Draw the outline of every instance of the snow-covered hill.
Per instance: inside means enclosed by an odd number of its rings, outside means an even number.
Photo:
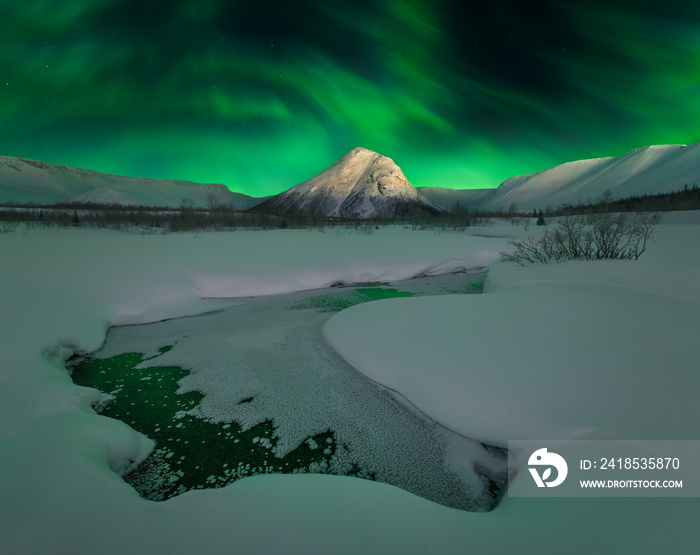
[[[513,177],[505,181],[496,189],[473,207],[489,210],[506,209],[514,202],[520,210],[544,209],[548,206],[554,207],[564,204],[572,204],[594,200],[609,189],[613,199],[617,199],[637,195],[665,193],[682,190],[686,186],[700,185],[700,142],[692,145],[661,145],[638,148],[620,156],[576,161],[563,164],[540,172]]]
[[[25,203],[48,204],[69,202],[151,206],[179,206],[184,198],[190,199],[195,206],[208,207],[213,203],[217,205],[232,205],[238,209],[247,209],[264,200],[233,192],[222,184],[203,184],[185,181],[128,177],[20,158],[0,156],[0,203]]]
[[[295,213],[323,215],[329,217],[359,218],[392,217],[423,212],[437,213],[441,209],[422,197],[418,190],[410,184],[399,167],[389,158],[372,151],[359,147],[352,150],[328,168],[310,179],[278,195],[255,207],[255,211],[278,214]]]
[[[435,213],[458,204],[470,209],[498,210],[508,208],[514,203],[522,211],[594,201],[609,189],[613,199],[677,191],[700,184],[700,143],[690,145],[660,145],[638,148],[621,156],[573,161],[540,172],[512,177],[495,189],[458,190],[438,187],[413,188],[397,165],[389,158],[363,148],[355,148],[328,168],[310,179],[274,197],[256,198],[230,191],[224,185],[119,176],[95,171],[20,158],[0,156],[0,203],[28,203],[47,204],[69,202],[178,207],[184,197],[192,200],[196,206],[225,205],[275,214],[312,213],[333,217],[361,218],[390,217],[427,212]]]

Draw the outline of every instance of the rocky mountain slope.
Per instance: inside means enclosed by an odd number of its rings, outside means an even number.
[[[359,147],[352,150],[324,171],[255,207],[254,211],[275,214],[316,214],[328,217],[353,218],[390,218],[423,213],[438,213],[440,209],[422,196],[408,181],[399,167],[389,158],[372,151]]]

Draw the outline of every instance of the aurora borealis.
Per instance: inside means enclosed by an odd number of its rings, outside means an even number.
[[[695,1],[651,2],[588,0],[479,3],[439,0],[278,1],[216,0],[3,0],[0,4],[0,153],[126,175],[224,183],[233,190],[256,196],[276,194],[316,174],[358,145],[392,157],[415,186],[493,187],[513,175],[541,170],[569,160],[616,155],[647,144],[700,142],[700,3]]]

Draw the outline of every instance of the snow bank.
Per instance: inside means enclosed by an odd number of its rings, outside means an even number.
[[[258,295],[321,287],[340,282],[395,280],[425,274],[490,265],[505,241],[398,229],[383,229],[367,237],[334,229],[323,233],[294,230],[147,236],[92,230],[60,230],[0,234],[0,343],[0,553],[71,552],[134,552],[148,546],[155,552],[193,552],[192,545],[205,545],[214,551],[229,552],[235,546],[246,552],[278,542],[301,548],[317,542],[318,551],[328,547],[327,541],[318,543],[317,522],[328,522],[327,529],[340,530],[348,520],[345,490],[353,490],[355,502],[380,507],[411,495],[391,489],[386,502],[384,488],[366,488],[360,480],[321,482],[322,488],[306,486],[308,493],[298,494],[298,487],[284,480],[255,481],[255,494],[240,494],[219,489],[157,505],[143,500],[117,476],[145,457],[152,443],[120,422],[95,415],[92,409],[102,398],[97,392],[73,385],[61,362],[75,350],[89,351],[100,347],[109,324],[143,322],[203,312],[234,302],[213,297]],[[264,539],[272,522],[278,527],[279,539]],[[359,537],[353,533],[343,539],[358,549]],[[376,509],[367,509],[376,521],[382,518]],[[281,516],[271,520],[259,508]],[[417,505],[434,506],[415,497]],[[395,541],[388,536],[385,547]]]
[[[350,308],[333,317],[324,328],[331,343],[350,363],[374,380],[402,393],[430,416],[458,432],[484,442],[506,447],[508,439],[573,438],[596,436],[630,439],[697,439],[695,391],[700,388],[700,352],[694,348],[700,323],[700,301],[697,286],[700,264],[642,261],[574,262],[523,267],[500,262],[491,269],[483,295],[397,299]],[[686,249],[675,244],[664,245],[680,254]],[[664,239],[688,240],[669,232]]]
[[[700,226],[682,224],[692,215],[686,215],[671,226],[663,226],[649,251],[638,261],[573,262],[522,267],[498,262],[490,270],[483,295],[394,299],[352,307],[334,316],[324,327],[325,336],[343,357],[367,376],[404,395],[429,416],[457,432],[503,447],[512,439],[699,439],[696,393],[700,387],[700,353],[697,348],[697,331],[700,327],[700,294],[697,287],[700,270]],[[681,518],[664,537],[679,552],[685,552],[699,536],[682,518],[682,511],[698,507],[697,500],[674,504],[673,518]],[[636,502],[618,501],[625,513],[616,515],[617,528],[643,551],[650,550],[645,533],[632,538],[642,506]],[[580,519],[578,499],[543,517],[552,529],[573,530],[570,519]],[[598,529],[603,523],[593,518],[588,523]],[[512,508],[515,500],[508,499],[504,506]]]

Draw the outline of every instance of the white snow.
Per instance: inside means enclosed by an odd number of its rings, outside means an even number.
[[[332,317],[325,327],[326,338],[351,364],[372,379],[406,396],[422,411],[453,430],[485,442],[503,446],[513,439],[697,439],[700,435],[696,394],[700,387],[700,352],[697,348],[697,331],[700,327],[700,226],[683,224],[697,219],[698,214],[670,214],[671,225],[662,226],[650,250],[637,261],[604,261],[522,266],[498,262],[490,270],[483,295],[393,299],[352,307]],[[629,543],[625,550],[655,552],[647,543],[649,536],[636,528],[635,519],[643,520],[650,510],[674,523],[662,535],[669,551],[689,553],[699,537],[695,528],[689,528],[686,511],[699,508],[697,498],[674,506],[618,501],[615,524]],[[594,531],[604,526],[597,517],[578,513],[579,500],[540,515],[555,534],[572,528],[571,519],[585,520]],[[560,551],[615,551],[598,530],[584,546],[570,545]],[[506,512],[516,504],[512,498],[495,512]]]
[[[333,197],[344,199],[353,195],[379,195],[378,185],[387,189],[387,193],[416,200],[418,196],[417,192],[408,182],[399,168],[390,158],[358,146],[342,157],[331,166],[308,180],[294,187],[290,191],[305,197],[314,192],[322,191]]]
[[[361,147],[356,147],[329,167],[318,174],[272,198],[265,206],[265,210],[281,213],[289,209],[316,210],[330,217],[350,217],[369,218],[383,215],[382,210],[391,202],[405,202],[421,204],[431,208],[436,208],[427,198],[423,198],[419,193],[408,181],[401,170],[392,159]]]
[[[695,439],[699,431],[695,393],[700,387],[700,351],[693,348],[700,325],[700,294],[696,286],[700,264],[700,243],[688,244],[687,230],[677,225],[661,234],[663,253],[655,250],[636,261],[577,261],[553,265],[522,266],[500,262],[491,267],[483,295],[395,299],[352,307],[334,316],[324,328],[331,343],[349,362],[372,379],[402,393],[431,417],[460,433],[490,444],[506,447],[508,440],[540,438],[578,438],[594,436],[630,439]],[[428,348],[418,350],[410,347],[426,340],[425,330],[417,322],[429,326]]]
[[[231,304],[222,297],[268,294],[352,282],[405,279],[415,275],[491,265],[509,236],[525,233],[521,228],[470,229],[470,233],[491,237],[385,228],[369,236],[334,232],[285,231],[187,235],[147,236],[80,230],[0,234],[0,342],[0,553],[150,553],[235,552],[347,553],[656,552],[690,553],[697,545],[698,499],[506,499],[498,509],[485,515],[448,509],[388,485],[351,478],[305,475],[248,477],[226,488],[189,493],[162,503],[145,502],[117,476],[149,451],[150,442],[121,423],[95,415],[90,406],[101,401],[98,392],[74,386],[59,361],[74,349],[91,350],[98,348],[110,323],[144,322]],[[546,433],[547,417],[568,418],[549,424],[560,434],[594,433],[611,437],[698,437],[697,418],[688,405],[689,392],[697,388],[697,348],[692,331],[698,329],[696,284],[700,268],[700,225],[664,225],[651,249],[638,262],[574,263],[523,269],[495,264],[485,295],[382,300],[337,315],[327,330],[334,344],[348,344],[341,331],[354,341],[354,350],[381,353],[381,365],[357,354],[356,367],[387,382],[396,380],[412,402],[436,413],[435,397],[444,399],[443,421],[497,439],[532,431]],[[561,368],[588,372],[618,389],[620,396],[609,401],[634,412],[619,422],[617,408],[603,406],[606,392],[578,376],[558,374]],[[609,330],[623,325],[614,341],[590,328],[602,325]],[[524,374],[530,372],[535,382],[551,377],[558,381],[538,390]],[[568,378],[586,386],[572,401]],[[625,363],[629,356],[641,365],[632,377]],[[475,383],[459,376],[457,366],[475,373]],[[642,380],[652,380],[661,390],[645,392]],[[371,333],[380,333],[384,351],[377,350]],[[630,350],[633,345],[654,359],[648,362]],[[402,373],[386,352],[402,358]],[[465,326],[465,334],[449,328],[442,322]],[[475,412],[468,402],[478,402],[485,414]],[[583,410],[592,401],[602,412]],[[582,367],[600,360],[606,368]],[[657,360],[668,379],[659,379]],[[464,358],[465,366],[454,365],[455,357]],[[400,334],[416,338],[409,346]],[[597,347],[610,357],[594,354]]]
[[[457,202],[471,209],[497,210],[506,209],[515,202],[519,210],[528,211],[595,200],[609,189],[614,199],[638,195],[673,192],[698,184],[700,172],[700,142],[692,145],[653,145],[635,149],[621,156],[572,161],[535,173],[515,176],[505,181],[496,189],[463,190],[435,187],[414,188],[392,159],[361,147],[355,148],[322,172],[274,197],[266,208],[279,212],[295,207],[318,210],[331,217],[372,217],[398,203],[421,203],[433,209],[450,208]],[[178,207],[183,197],[191,199],[196,206],[207,207],[211,199],[221,205],[233,204],[237,209],[246,209],[268,200],[231,192],[224,185],[118,176],[90,170],[0,155],[0,202],[35,203],[86,202]]]
[[[635,149],[621,156],[573,161],[540,172],[513,177],[503,182],[492,194],[477,201],[477,207],[488,210],[507,209],[514,201],[519,209],[529,211],[536,209],[544,210],[547,206],[556,207],[562,204],[575,204],[581,202],[594,201],[609,188],[614,199],[624,198],[635,195],[653,194],[680,191],[686,186],[700,185],[700,142],[692,145],[655,145]]]
[[[183,198],[191,199],[195,206],[206,207],[213,201],[220,205],[232,204],[239,209],[246,209],[264,200],[233,192],[222,184],[203,184],[178,180],[153,179],[121,176],[90,170],[7,156],[0,156],[0,202],[49,204],[66,202],[87,203],[111,203],[129,205],[178,207]]]

